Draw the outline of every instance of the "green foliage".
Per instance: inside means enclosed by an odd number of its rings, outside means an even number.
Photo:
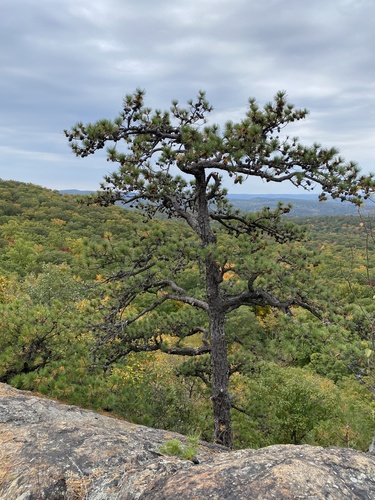
[[[20,275],[25,275],[29,272],[32,271],[35,266],[36,261],[37,257],[37,250],[34,244],[30,242],[24,240],[21,238],[15,241],[10,247],[5,256],[5,260],[7,264],[8,269],[12,272],[17,271]]]
[[[181,458],[185,460],[189,460],[193,461],[196,459],[196,455],[198,448],[199,440],[200,438],[198,434],[197,436],[188,436],[187,440],[187,444],[183,444],[180,440],[175,439],[166,441],[166,442],[161,448],[160,446],[159,452],[166,455],[175,456]]]
[[[302,444],[306,443],[324,446],[349,446],[366,450],[371,441],[373,432],[375,403],[370,393],[354,379],[346,378],[337,386],[330,380],[310,373],[300,368],[290,367],[286,368],[273,364],[263,364],[255,375],[239,380],[236,396],[235,403],[243,411],[234,413],[234,429],[241,446],[257,447],[285,443]]]
[[[22,282],[18,283],[13,279],[2,279],[2,300],[0,300],[0,381],[7,382],[17,374],[35,372],[53,361],[62,359],[74,339],[74,335],[78,335],[83,325],[77,317],[77,303],[85,297],[83,291],[67,268],[48,265],[38,277],[30,275]]]
[[[139,213],[115,206],[106,208],[78,206],[76,196],[65,196],[30,184],[0,182],[7,204],[0,213],[0,312],[0,379],[23,389],[37,391],[67,402],[113,413],[134,422],[191,435],[199,433],[204,440],[211,440],[213,421],[210,396],[212,372],[208,351],[197,356],[190,356],[209,342],[207,317],[203,312],[174,300],[166,301],[131,324],[127,330],[112,337],[98,336],[93,327],[101,323],[119,298],[129,291],[129,276],[115,274],[129,271],[128,263],[155,264],[143,280],[139,275],[131,277],[133,285],[141,286],[152,278],[173,277],[185,291],[200,300],[205,298],[202,268],[205,254],[193,232],[176,221],[160,219],[147,222]],[[315,306],[322,306],[323,322],[296,305],[291,308],[292,316],[285,316],[269,305],[242,306],[227,315],[226,330],[235,447],[258,447],[278,443],[306,443],[325,446],[349,446],[366,451],[371,440],[374,427],[375,362],[374,355],[374,258],[361,217],[333,218],[301,220],[309,226],[310,240],[279,245],[266,237],[250,242],[242,235],[234,239],[215,227],[220,245],[213,250],[220,260],[228,247],[233,253],[221,285],[225,297],[233,296],[249,285],[245,278],[259,269],[263,272],[254,279],[253,287],[266,287],[275,294],[298,288]],[[163,297],[161,288],[156,294],[145,291],[129,303],[119,303],[115,319],[129,320]],[[31,260],[16,259],[16,248],[30,248]],[[122,338],[129,338],[141,352],[125,351]],[[105,343],[106,351],[98,349],[98,338]],[[173,350],[187,355],[169,355]],[[122,279],[108,280],[112,274]]]
[[[49,263],[43,265],[41,271],[37,276],[33,275],[29,275],[24,281],[25,290],[34,302],[42,304],[51,305],[55,302],[61,302],[63,303],[79,301],[84,295],[86,290],[81,280],[73,275],[70,268],[65,265],[56,266]]]

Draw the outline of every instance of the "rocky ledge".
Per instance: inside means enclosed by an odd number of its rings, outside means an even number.
[[[349,449],[283,445],[278,445],[256,450],[229,451],[221,447],[202,442],[198,447],[196,460],[192,461],[162,455],[160,451],[168,440],[177,439],[184,443],[185,437],[177,434],[132,424],[125,421],[60,403],[0,383],[0,498],[4,500],[110,499],[192,499],[263,499],[375,499],[375,455]]]

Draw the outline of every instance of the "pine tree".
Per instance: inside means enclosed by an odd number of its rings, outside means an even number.
[[[302,238],[301,230],[284,219],[291,207],[280,204],[273,210],[267,207],[258,213],[239,213],[227,201],[224,180],[229,178],[234,184],[250,183],[252,178],[259,178],[266,182],[288,183],[307,190],[321,186],[320,201],[329,196],[359,204],[373,192],[374,184],[372,176],[361,176],[357,164],[346,163],[335,148],[325,148],[316,143],[311,146],[303,146],[296,137],[291,138],[282,133],[285,126],[305,118],[309,113],[288,103],[284,92],[277,93],[273,100],[262,108],[251,98],[244,119],[236,123],[227,122],[222,129],[216,124],[208,125],[207,118],[212,109],[202,92],[184,108],[173,100],[170,111],[152,110],[144,105],[144,91],[138,90],[126,97],[120,114],[115,120],[101,120],[91,124],[79,123],[65,132],[74,153],[80,157],[86,157],[107,146],[107,161],[118,164],[118,170],[106,176],[100,190],[90,201],[106,206],[118,202],[138,208],[148,217],[151,232],[151,220],[160,213],[184,221],[190,230],[198,267],[204,282],[204,296],[190,294],[177,279],[181,274],[181,266],[191,261],[192,247],[182,244],[168,245],[168,235],[155,232],[138,238],[139,245],[147,243],[141,252],[130,253],[125,268],[113,273],[108,280],[125,282],[122,297],[113,311],[111,331],[107,321],[103,326],[107,337],[118,335],[127,346],[119,355],[124,355],[132,350],[153,350],[160,348],[166,352],[196,355],[209,352],[211,361],[211,395],[213,407],[215,441],[230,447],[232,443],[231,428],[231,401],[228,386],[230,372],[225,325],[228,314],[242,307],[269,306],[291,315],[294,307],[302,307],[319,317],[319,312],[305,294],[293,289],[286,293],[275,286],[267,288],[262,280],[268,269],[256,256],[270,239],[283,244]],[[126,333],[140,318],[164,305],[168,300],[190,305],[199,312],[196,319],[207,317],[208,331],[199,324],[190,331],[203,334],[201,348],[167,348],[156,335],[144,342]],[[121,313],[141,295],[146,293],[155,298],[130,318]],[[175,252],[175,280],[171,274],[171,252]],[[228,276],[237,277],[232,288],[228,286]],[[164,258],[167,264],[154,271]],[[281,258],[278,263],[287,267],[288,263]],[[250,252],[241,256],[235,249]]]

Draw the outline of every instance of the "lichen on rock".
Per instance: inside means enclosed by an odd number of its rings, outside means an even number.
[[[67,499],[117,500],[152,499],[240,499],[371,499],[375,498],[375,455],[348,449],[285,445],[272,446],[258,450],[229,451],[222,447],[201,442],[197,449],[197,462],[161,455],[160,450],[169,439],[177,439],[186,444],[186,438],[175,433],[133,424],[126,421],[50,400],[25,391],[19,391],[5,384],[0,384],[0,498],[4,500]]]

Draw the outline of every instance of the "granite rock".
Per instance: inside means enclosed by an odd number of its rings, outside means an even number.
[[[177,439],[184,443],[186,438],[175,433],[133,424],[126,421],[61,403],[25,391],[21,391],[0,383],[0,496],[1,500],[74,499],[113,500],[155,499],[159,500],[176,498],[180,500],[222,499],[375,499],[375,455],[349,449],[335,448],[326,449],[310,446],[277,445],[257,450],[230,451],[220,446],[200,442],[195,462],[162,455],[159,450],[169,439]]]

